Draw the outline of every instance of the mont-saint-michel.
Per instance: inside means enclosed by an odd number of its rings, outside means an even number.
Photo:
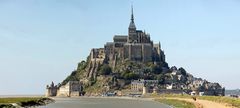
[[[65,79],[61,83],[57,84],[52,83],[46,87],[46,96],[72,97],[79,96],[116,96],[139,95],[162,94],[177,94],[200,95],[223,96],[225,95],[225,88],[218,83],[213,83],[201,78],[197,78],[192,75],[186,71],[183,67],[178,68],[177,66],[169,66],[166,60],[166,56],[164,52],[160,42],[154,43],[151,38],[150,34],[142,30],[138,30],[134,20],[134,13],[132,8],[131,12],[130,23],[128,27],[128,34],[118,35],[113,35],[113,42],[107,42],[103,47],[99,48],[93,48],[90,53],[86,60],[80,61],[76,69]],[[96,40],[92,40],[93,43]]]
[[[142,0],[103,0],[99,1],[85,0],[0,0],[0,76],[0,108],[26,108],[30,107],[45,108],[240,108],[240,78],[239,80],[240,73],[238,67],[240,63],[240,50],[238,50],[240,45],[240,13],[240,3],[236,0],[154,0],[150,1]]]

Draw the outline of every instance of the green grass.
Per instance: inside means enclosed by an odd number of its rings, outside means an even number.
[[[207,100],[216,102],[221,103],[225,103],[231,106],[233,106],[239,108],[240,108],[240,99],[228,97],[220,96],[196,96],[197,99]],[[191,98],[193,97],[189,95],[185,95],[169,94],[163,94],[165,95],[161,95],[153,96],[154,97],[170,97],[185,98]]]
[[[40,97],[16,97],[12,98],[0,98],[0,103],[4,104],[11,103],[15,103],[24,102],[38,100],[42,98]]]
[[[25,107],[39,106],[48,104],[54,102],[54,100],[49,98],[39,97],[16,97],[12,98],[0,98],[0,108],[16,108],[16,106],[13,106],[12,103],[16,103],[18,106]]]
[[[173,99],[169,99],[159,98],[161,99],[156,99],[156,101],[159,101],[161,103],[168,104],[166,105],[174,106],[174,108],[195,108],[194,104],[192,103],[181,100]]]

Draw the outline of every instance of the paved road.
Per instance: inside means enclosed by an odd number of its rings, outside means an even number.
[[[130,99],[126,99],[108,98],[55,98],[56,102],[45,106],[39,107],[42,108],[172,108],[168,106],[160,103],[158,102],[153,101],[149,100],[142,100]]]

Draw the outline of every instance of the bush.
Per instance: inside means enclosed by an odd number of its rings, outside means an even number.
[[[71,75],[68,76],[62,83],[62,85],[65,85],[67,82],[72,81],[79,81],[80,80],[76,74],[77,74],[77,71],[73,71],[71,74]]]
[[[160,74],[162,71],[161,67],[157,65],[153,65],[152,67],[151,65],[151,71],[155,74]]]
[[[183,76],[186,76],[187,74],[186,70],[183,68],[181,66],[178,70],[180,71]]]
[[[132,72],[127,73],[126,71],[123,75],[123,78],[127,80],[134,80],[132,79],[136,80],[139,79],[139,75],[136,74]]]
[[[156,76],[156,78],[159,82],[159,84],[164,84],[165,80],[165,75],[164,74],[160,74]]]
[[[112,71],[112,70],[110,66],[106,64],[105,64],[101,66],[99,72],[100,75],[108,75],[113,72]]]
[[[78,64],[77,70],[81,70],[86,68],[87,64],[84,60],[79,63]]]

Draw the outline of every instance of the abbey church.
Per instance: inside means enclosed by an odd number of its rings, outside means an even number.
[[[161,48],[160,42],[156,44],[155,45],[151,39],[150,40],[150,35],[144,31],[140,30],[137,30],[136,26],[135,25],[133,11],[133,7],[132,9],[131,16],[131,20],[128,29],[128,35],[115,35],[113,38],[113,42],[107,42],[104,46],[104,48],[92,49],[91,52],[90,57],[91,55],[91,61],[102,61],[106,60],[111,62],[109,64],[115,65],[114,64],[116,60],[117,59],[134,61],[145,62],[165,62],[165,55],[162,49]]]

